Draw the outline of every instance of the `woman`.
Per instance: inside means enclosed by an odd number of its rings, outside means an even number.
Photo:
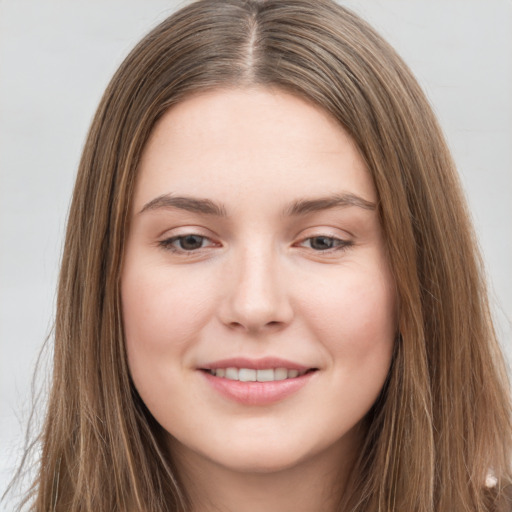
[[[195,2],[164,21],[133,50],[114,77],[98,109],[83,154],[70,214],[59,288],[53,385],[42,442],[41,470],[34,488],[34,510],[189,510],[510,511],[510,400],[504,367],[492,327],[476,245],[452,161],[429,105],[406,66],[376,33],[352,13],[330,2],[296,0],[249,2],[231,0]]]

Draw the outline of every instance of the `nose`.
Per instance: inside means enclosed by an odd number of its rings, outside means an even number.
[[[276,256],[269,251],[260,250],[256,251],[246,250],[244,254],[240,256],[228,271],[230,275],[225,279],[226,293],[220,309],[221,313],[221,321],[230,328],[253,333],[281,329],[290,323],[293,317],[293,311],[282,270],[278,264]]]

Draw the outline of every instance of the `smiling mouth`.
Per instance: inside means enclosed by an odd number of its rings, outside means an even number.
[[[282,368],[270,368],[260,369],[246,368],[226,367],[228,368],[202,369],[207,373],[212,376],[234,381],[245,382],[272,382],[293,379],[297,378],[312,372],[317,371],[317,368],[312,368],[304,370]]]
[[[212,388],[222,396],[245,406],[263,406],[280,402],[297,393],[310,382],[314,380],[314,375],[320,369],[316,367],[309,367],[279,358],[268,357],[261,359],[250,359],[239,357],[214,362],[198,368]]]

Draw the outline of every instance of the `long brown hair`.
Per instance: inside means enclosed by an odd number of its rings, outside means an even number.
[[[145,407],[131,383],[124,350],[119,285],[131,200],[141,153],[155,123],[168,108],[194,92],[222,87],[273,86],[308,99],[335,117],[354,139],[374,180],[379,199],[379,212],[399,296],[399,330],[392,366],[385,389],[368,416],[368,434],[351,478],[351,490],[343,509],[355,512],[475,512],[507,510],[506,488],[511,480],[511,409],[507,377],[490,316],[481,262],[453,162],[431,108],[407,66],[378,34],[356,15],[328,0],[206,0],[195,2],[168,18],[141,41],[122,64],[106,90],[91,127],[80,164],[69,218],[59,286],[55,338],[53,381],[43,435],[40,471],[32,491],[33,511],[135,511],[154,512],[187,510],[187,498],[160,437],[160,429]],[[495,487],[485,487],[489,471],[496,477]]]

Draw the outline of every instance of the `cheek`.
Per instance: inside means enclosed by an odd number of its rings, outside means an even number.
[[[350,268],[345,272],[335,276],[327,276],[322,286],[310,287],[315,293],[308,292],[308,301],[301,306],[309,312],[302,315],[309,320],[310,326],[336,363],[356,368],[363,367],[365,363],[376,365],[389,363],[397,328],[396,311],[396,299],[392,276],[387,270],[367,268]]]
[[[192,279],[189,272],[185,283],[184,272],[176,272],[160,265],[146,265],[129,266],[129,259],[123,270],[121,286],[122,312],[127,356],[131,377],[142,399],[158,420],[163,412],[167,415],[170,402],[169,389],[177,389],[182,381],[183,370],[189,363],[186,352],[199,340],[203,327],[211,316],[212,288],[200,275]],[[173,414],[186,414],[186,410],[180,410],[180,403],[173,403]]]
[[[212,288],[199,275],[193,280],[189,273],[184,283],[184,272],[172,272],[167,268],[156,266],[140,266],[136,268],[125,267],[123,274],[121,292],[126,349],[129,369],[136,388],[149,409],[158,411],[159,404],[169,402],[168,390],[176,387],[183,369],[190,364],[186,352],[199,341],[204,326],[212,315]]]
[[[123,274],[121,295],[122,299],[124,328],[128,347],[135,345],[144,345],[146,349],[158,351],[166,351],[173,345],[179,346],[187,342],[193,341],[201,327],[207,320],[211,301],[209,289],[203,281],[196,285],[189,278],[185,283],[179,273],[166,271],[159,269],[150,269],[133,272],[128,267]]]

